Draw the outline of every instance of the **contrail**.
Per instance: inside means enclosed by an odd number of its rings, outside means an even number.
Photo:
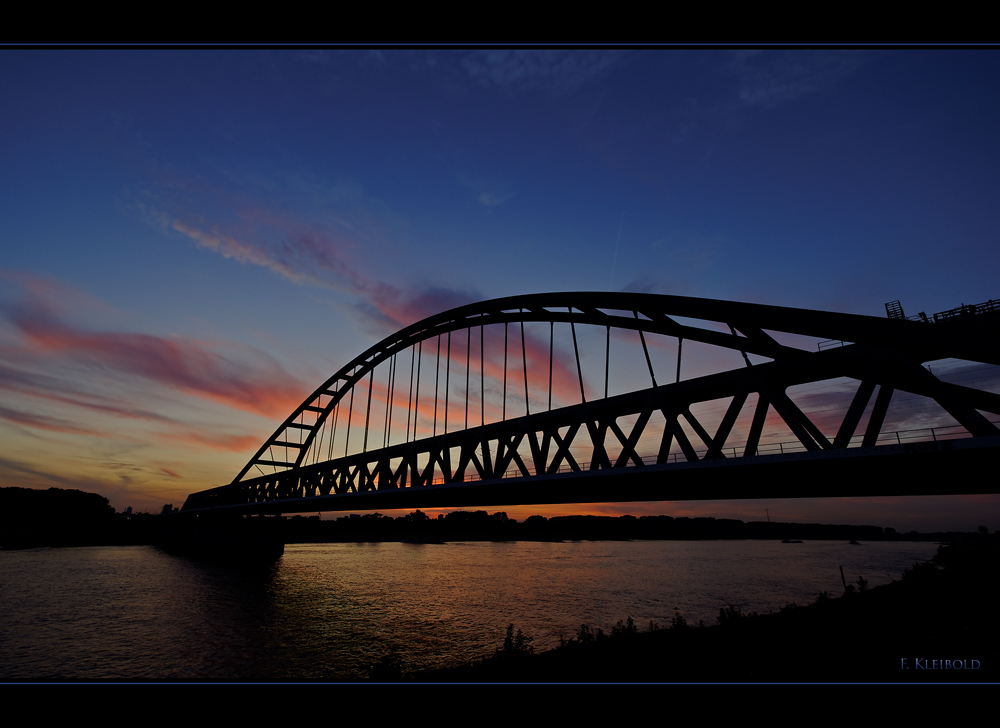
[[[613,279],[614,274],[616,265],[618,249],[620,243],[620,239],[623,223],[624,215],[623,211],[621,218],[620,225],[613,263],[609,285],[608,292],[611,292]]]

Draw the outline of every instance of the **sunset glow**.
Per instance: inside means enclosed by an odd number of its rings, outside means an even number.
[[[7,110],[0,121],[0,230],[0,472],[4,486],[77,488],[106,495],[116,509],[152,510],[231,481],[286,417],[332,374],[386,336],[442,311],[488,299],[550,291],[635,291],[886,317],[885,302],[899,300],[909,316],[1000,298],[997,193],[1000,58],[983,51],[540,50],[523,52],[463,50],[271,50],[254,51],[7,50],[0,58]],[[464,328],[403,351],[363,378],[318,435],[308,462],[522,416],[637,390],[746,366],[739,351],[622,329],[531,322]],[[574,513],[695,516],[879,525],[904,530],[1000,528],[1000,495],[928,498],[862,498],[496,507],[516,519]],[[857,381],[839,379],[790,387],[788,394],[831,440],[857,389]],[[956,421],[929,399],[896,391],[882,429],[887,432],[949,427]],[[1000,393],[998,367],[945,359],[928,366],[943,381]],[[760,445],[780,448],[796,437],[771,409]],[[696,405],[692,414],[713,433],[730,405],[728,398]],[[636,450],[655,456],[664,417],[657,412]],[[757,394],[743,406],[731,439],[746,440]],[[824,341],[776,335],[780,343],[816,350]],[[688,324],[730,333],[723,324],[679,320]],[[635,417],[617,423],[628,436]]]

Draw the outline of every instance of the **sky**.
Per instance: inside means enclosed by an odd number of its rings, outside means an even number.
[[[273,49],[252,50],[0,49],[0,485],[75,488],[104,494],[116,509],[157,510],[196,491],[228,483],[288,414],[335,371],[386,335],[429,315],[478,300],[548,291],[636,291],[885,316],[885,302],[899,300],[908,316],[998,298],[1000,204],[1000,55],[989,50],[577,49]],[[684,515],[882,525],[905,530],[1000,528],[1000,497],[934,497],[503,507],[513,517],[581,512]],[[890,419],[897,429],[941,423],[904,403]],[[937,369],[980,378],[978,385],[998,391],[996,373],[944,362]],[[644,362],[617,373],[619,390],[641,385]],[[715,353],[684,350],[691,374],[713,365]],[[587,387],[599,388],[604,356],[593,345]]]

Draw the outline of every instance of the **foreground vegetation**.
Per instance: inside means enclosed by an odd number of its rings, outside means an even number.
[[[978,545],[942,547],[932,562],[916,565],[904,573],[901,580],[870,590],[862,579],[837,598],[823,592],[810,606],[788,605],[777,614],[747,614],[733,606],[721,607],[717,625],[692,625],[677,612],[669,625],[652,624],[642,630],[629,618],[616,624],[608,634],[584,623],[576,635],[554,650],[536,654],[529,638],[510,624],[505,641],[490,658],[448,670],[408,674],[391,658],[373,669],[373,679],[404,679],[422,681],[627,682],[727,682],[731,681],[794,682],[993,682],[1000,679],[1000,631],[994,609],[1000,571],[1000,552],[995,536]]]

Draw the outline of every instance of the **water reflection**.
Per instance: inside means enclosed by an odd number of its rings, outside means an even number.
[[[537,649],[555,647],[561,635],[571,637],[584,622],[606,630],[629,615],[643,628],[652,620],[668,625],[676,607],[692,622],[714,623],[720,607],[731,603],[750,611],[774,611],[788,602],[809,603],[819,591],[841,592],[840,564],[851,582],[863,575],[874,586],[899,577],[901,570],[934,554],[933,544],[870,544],[860,547],[830,541],[790,545],[758,541],[640,542],[402,544],[398,543],[291,545],[277,563],[250,567],[199,561],[146,547],[47,549],[0,553],[0,605],[6,618],[0,628],[0,677],[7,679],[119,679],[326,680],[367,676],[369,668],[387,655],[398,654],[405,670],[442,666],[487,655],[502,641],[504,627],[512,622],[534,638]]]

